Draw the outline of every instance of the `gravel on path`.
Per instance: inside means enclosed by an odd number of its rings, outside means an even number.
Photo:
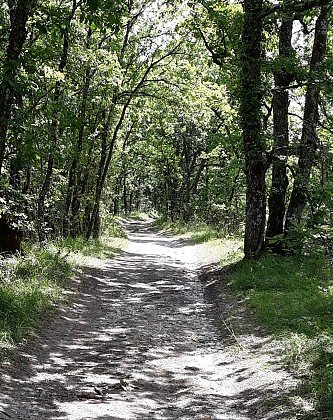
[[[149,220],[128,222],[129,247],[113,259],[104,261],[99,267],[85,267],[79,278],[78,292],[69,304],[11,359],[3,364],[0,383],[0,419],[33,420],[66,419],[70,420],[87,419],[217,420],[292,419],[294,415],[289,400],[297,383],[277,362],[276,353],[268,351],[267,340],[251,323],[239,302],[215,285],[221,278],[221,272],[215,265],[203,266],[206,259],[204,248],[155,231]]]

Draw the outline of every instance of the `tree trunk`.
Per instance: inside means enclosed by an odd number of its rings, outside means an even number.
[[[14,134],[13,138],[11,142],[11,153],[9,177],[9,183],[18,193],[21,189],[21,172],[24,166],[22,159],[22,133],[16,130],[11,134]],[[19,120],[23,127],[24,122],[22,121],[22,117],[19,117],[20,112],[17,111],[23,111],[23,99],[22,94],[16,93],[14,102],[16,110],[16,114],[14,118]]]
[[[288,155],[289,143],[289,123],[288,119],[289,99],[289,93],[287,87],[294,80],[294,75],[289,73],[284,65],[274,72],[275,86],[272,103],[273,111],[273,123],[274,141],[273,152],[274,158],[272,172],[272,185],[268,201],[269,211],[266,234],[268,240],[277,235],[283,234],[284,228],[284,220],[286,208],[286,196],[288,185],[287,169],[285,161]],[[293,20],[289,19],[282,22],[280,29],[279,40],[279,58],[284,61],[290,57],[292,50],[292,38]],[[271,248],[273,246],[268,244]]]
[[[122,182],[123,180],[123,204],[124,214],[127,215],[128,215],[128,205],[127,188],[127,175],[125,171]]]
[[[318,84],[321,74],[321,66],[323,62],[326,51],[327,36],[328,30],[328,12],[332,6],[323,6],[316,22],[315,35],[309,72],[307,90],[305,100],[302,135],[299,150],[299,159],[292,192],[287,214],[285,225],[285,233],[287,234],[292,226],[299,224],[301,219],[302,213],[306,203],[307,195],[307,187],[309,182],[311,170],[318,146],[318,140],[316,131],[319,118],[320,85]]]
[[[61,94],[61,82],[57,80],[55,87],[53,96],[54,106],[55,107],[52,115],[50,139],[50,148],[48,158],[47,168],[44,180],[39,194],[38,201],[37,217],[38,219],[38,230],[39,240],[41,241],[45,239],[45,233],[43,230],[43,222],[45,211],[45,200],[50,190],[52,182],[54,161],[54,154],[57,147],[58,139],[57,140],[58,118],[58,107]],[[69,35],[70,25],[75,13],[76,7],[77,7],[76,0],[73,0],[71,14],[69,17],[64,30],[62,51],[58,69],[59,72],[63,73],[67,64],[68,59],[69,39]]]
[[[182,219],[185,223],[189,222],[191,217],[190,200],[190,181],[188,172],[186,172],[183,177],[183,180],[181,189],[180,193],[181,199],[181,205]]]
[[[107,157],[107,142],[114,111],[115,109],[116,95],[114,95],[113,100],[113,106],[108,111],[104,110],[103,112],[104,120],[103,129],[101,135],[101,147],[100,158],[97,177],[95,189],[94,200],[86,234],[87,240],[92,236],[94,228],[94,224],[97,223],[99,216],[99,205],[102,193],[103,183],[103,175]]]
[[[113,208],[113,215],[115,216],[119,214],[120,208],[120,203],[121,189],[122,179],[122,175],[119,175],[115,181],[114,191]]]
[[[2,71],[2,78],[0,86],[0,175],[2,170],[6,153],[7,141],[7,131],[15,96],[15,80],[20,64],[19,59],[27,34],[26,25],[29,17],[32,13],[35,5],[35,0],[17,0],[16,6],[13,7],[10,11],[11,21],[11,25],[5,59]]]
[[[83,148],[84,133],[86,124],[87,104],[90,85],[92,77],[92,71],[90,65],[86,70],[84,76],[82,98],[79,116],[79,129],[77,141],[73,154],[74,154],[70,168],[68,178],[67,192],[66,196],[64,217],[63,232],[65,236],[70,235],[75,236],[78,232],[79,221],[76,219],[80,208],[79,187],[80,172],[78,169],[80,158]],[[88,28],[86,49],[89,50],[91,41],[92,31],[91,26]],[[70,211],[72,206],[72,213]]]
[[[264,249],[264,239],[266,215],[266,184],[265,180],[266,166],[264,151],[261,136],[261,101],[262,97],[261,76],[261,44],[263,28],[262,15],[263,0],[244,0],[243,4],[244,10],[244,23],[242,36],[241,79],[240,112],[243,135],[243,143],[245,162],[246,186],[246,219],[245,228],[244,251],[246,258],[255,258],[260,256]]]
[[[117,94],[114,95],[113,105],[109,111],[107,119],[104,129],[104,138],[105,146],[107,145],[108,152],[103,162],[101,162],[97,181],[96,186],[95,196],[93,209],[86,237],[88,238],[94,233],[95,237],[100,225],[100,202],[105,182],[113,154],[114,148],[121,128],[126,116],[127,110],[130,105],[132,97],[131,96],[123,106],[122,110],[117,123],[114,129],[113,134],[111,140],[109,144],[107,144],[111,123],[114,116],[116,106],[117,102]]]

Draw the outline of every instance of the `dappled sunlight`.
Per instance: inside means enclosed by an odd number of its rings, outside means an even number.
[[[144,234],[131,233],[129,248],[113,260],[107,260],[99,268],[86,267],[81,278],[81,292],[72,303],[70,308],[64,308],[59,318],[55,319],[36,341],[31,350],[21,355],[20,365],[7,366],[12,375],[3,377],[0,408],[16,419],[129,419],[254,419],[254,402],[269,395],[278,404],[276,392],[279,388],[286,390],[292,386],[288,377],[280,372],[277,366],[269,365],[269,356],[259,355],[254,359],[245,352],[235,348],[234,343],[223,338],[226,334],[221,323],[216,325],[212,303],[204,298],[204,289],[191,265],[193,247],[178,247],[178,242],[171,238],[164,238],[150,232],[148,223],[143,228]],[[18,407],[16,402],[18,389],[22,406]]]

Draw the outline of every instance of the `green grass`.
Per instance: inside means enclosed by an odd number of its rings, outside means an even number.
[[[186,224],[179,221],[177,222],[171,222],[164,219],[157,219],[156,224],[158,227],[173,234],[182,236],[189,239],[194,243],[198,244],[210,241],[216,239],[220,239],[225,237],[225,232],[217,227],[215,227],[202,223],[190,223]]]
[[[269,333],[277,340],[284,343],[287,364],[307,377],[302,386],[302,392],[315,403],[316,411],[311,418],[325,418],[326,413],[333,413],[333,271],[331,266],[323,255],[316,255],[281,257],[272,255],[267,255],[257,261],[241,261],[231,275],[232,287],[238,292],[242,293],[248,305],[254,309],[259,321],[264,325]]]
[[[87,240],[83,237],[79,237],[75,238],[62,238],[54,242],[53,246],[61,250],[75,259],[82,257],[93,257],[101,259],[114,257],[118,253],[123,249],[126,242],[126,238],[106,238],[104,237],[100,239],[91,239]]]
[[[61,302],[64,296],[63,291],[67,285],[72,272],[72,268],[68,261],[50,249],[43,249],[35,247],[30,249],[26,257],[16,256],[0,260],[0,348],[8,348],[20,340],[34,329],[41,320],[42,315]]]
[[[69,255],[71,259],[76,265],[84,264],[84,260],[91,257],[102,259],[108,258],[112,258],[127,246],[127,241],[126,234],[120,222],[109,216],[103,223],[103,233],[101,237],[96,239],[92,238],[88,240],[84,237],[66,238],[60,238],[52,244],[54,247]]]
[[[103,220],[102,227],[101,229],[103,233],[102,238],[107,241],[108,240],[113,240],[116,238],[126,238],[126,233],[121,223],[122,218],[116,218],[112,216],[106,216]]]
[[[333,333],[332,313],[333,309],[333,272],[323,256],[289,257],[282,257],[268,255],[256,262],[242,261],[233,277],[233,286],[239,291],[244,292],[249,305],[255,308],[259,318],[269,329],[273,333],[289,330],[293,332],[303,333],[310,337],[315,336],[319,331]]]
[[[144,219],[156,218],[156,215],[153,211],[148,213],[140,211],[134,211],[129,214],[131,215],[123,215],[123,218],[127,219],[128,217],[131,219],[146,220]]]

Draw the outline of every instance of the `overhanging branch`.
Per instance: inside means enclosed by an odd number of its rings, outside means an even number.
[[[329,5],[333,5],[333,0],[304,0],[302,1],[293,2],[290,4],[284,4],[272,5],[264,7],[261,14],[263,18],[277,12],[286,13],[291,14],[289,13],[294,13],[294,14],[303,12],[309,10],[313,8],[318,7]]]

